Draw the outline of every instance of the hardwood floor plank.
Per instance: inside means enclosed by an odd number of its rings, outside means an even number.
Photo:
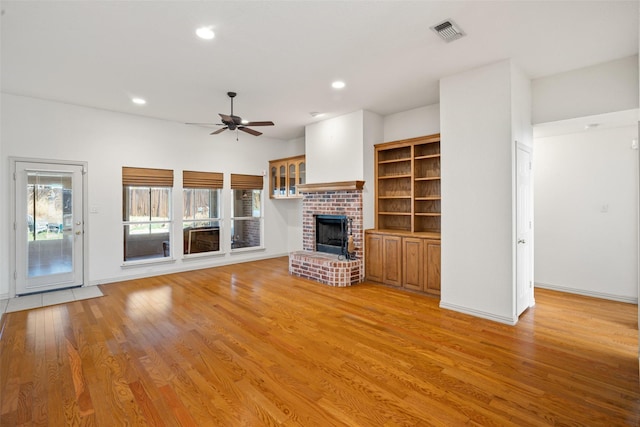
[[[117,425],[216,426],[455,426],[459,425],[534,426],[553,425],[640,426],[637,306],[545,290],[536,290],[536,306],[526,311],[515,327],[440,309],[434,297],[368,283],[346,288],[335,288],[287,275],[288,258],[280,258],[103,285],[104,297],[3,315],[0,325],[0,426]]]

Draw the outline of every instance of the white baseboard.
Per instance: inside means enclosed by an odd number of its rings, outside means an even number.
[[[494,314],[457,305],[443,302],[440,302],[440,308],[447,309],[477,317],[513,326],[517,323],[517,319],[518,318],[514,319],[510,317],[500,316]]]
[[[92,280],[88,283],[91,285],[100,285],[144,278],[171,274],[204,269],[219,267],[247,262],[256,261],[279,257],[288,256],[288,251],[287,253],[264,255],[258,255],[250,257],[234,258],[233,256],[225,258],[225,262],[211,265],[207,265],[189,266],[188,263],[182,263],[178,266],[167,270],[157,271],[146,271],[134,274],[109,278],[105,278],[96,280]],[[136,268],[134,267],[126,267],[129,269]],[[144,265],[144,267],[149,267],[149,265]]]
[[[638,298],[605,293],[573,288],[537,282],[533,285],[537,288],[547,289],[562,292],[570,293],[585,296],[592,297],[621,302],[636,304],[638,304]]]

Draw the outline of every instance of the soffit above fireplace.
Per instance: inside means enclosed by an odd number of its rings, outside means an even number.
[[[362,190],[364,185],[364,181],[342,181],[340,182],[321,183],[309,184],[302,184],[297,186],[299,192],[302,193],[325,192],[328,191],[345,191]]]

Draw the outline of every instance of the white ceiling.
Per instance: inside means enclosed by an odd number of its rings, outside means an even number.
[[[511,57],[532,79],[638,54],[639,1],[537,1],[107,1],[1,1],[1,92],[29,96],[180,122],[218,122],[218,113],[229,113],[228,91],[238,91],[234,112],[248,120],[273,120],[277,126],[259,128],[268,137],[288,139],[304,135],[304,126],[317,120],[308,115],[313,111],[324,112],[330,117],[362,109],[385,115],[438,102],[438,78]],[[447,45],[428,28],[448,18],[453,19],[468,35]],[[195,28],[211,24],[217,36],[209,42],[196,38]],[[334,79],[344,80],[348,86],[339,92],[329,86]],[[145,106],[132,105],[130,98],[137,95],[149,101]]]

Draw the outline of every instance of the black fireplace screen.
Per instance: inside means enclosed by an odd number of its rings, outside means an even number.
[[[346,254],[346,250],[348,235],[347,217],[339,215],[316,215],[316,251],[341,255]]]

